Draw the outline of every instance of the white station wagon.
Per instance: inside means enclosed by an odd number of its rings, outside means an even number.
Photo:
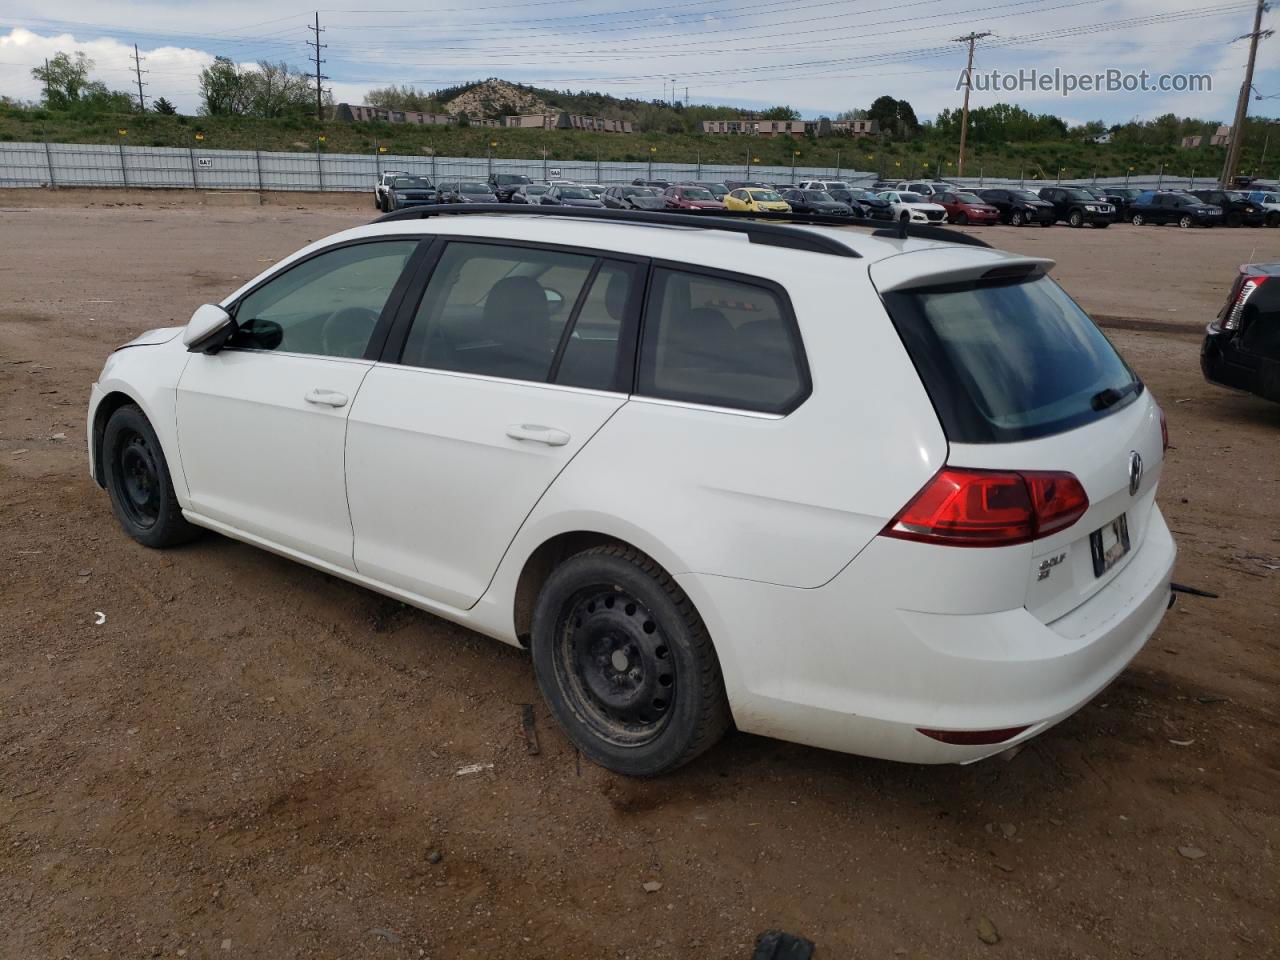
[[[344,231],[301,250],[179,327],[152,331],[112,353],[92,389],[87,418],[91,470],[127,533],[148,547],[176,546],[207,528],[295,559],[529,651],[545,702],[573,742],[599,764],[630,775],[658,775],[708,750],[729,727],[837,750],[919,763],[971,762],[1033,736],[1082,707],[1128,664],[1158,624],[1169,602],[1175,546],[1155,501],[1166,443],[1159,406],[1089,318],[1047,275],[1053,263],[971,245],[815,227],[639,213],[448,215],[429,211]]]

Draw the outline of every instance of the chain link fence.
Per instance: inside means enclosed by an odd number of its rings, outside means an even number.
[[[484,180],[493,172],[522,174],[536,180],[558,179],[601,184],[628,183],[635,179],[720,181],[730,179],[785,183],[815,179],[842,179],[855,186],[868,187],[879,178],[877,172],[824,167],[713,164],[558,160],[553,158],[467,158],[380,154],[350,154],[237,150],[73,144],[0,142],[0,187],[112,187],[341,192],[368,192],[383,171],[395,171],[442,180]],[[1214,187],[1214,179],[1137,174],[1125,177],[1066,179],[1060,182],[1148,188]],[[981,177],[947,179],[961,187],[1028,186],[1032,189],[1057,180]]]

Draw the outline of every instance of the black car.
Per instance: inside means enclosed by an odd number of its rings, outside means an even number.
[[[783,192],[782,196],[796,213],[844,216],[853,216],[852,208],[847,204],[837,201],[824,191],[795,189]]]
[[[716,200],[723,202],[725,196],[728,194],[729,190],[723,182],[717,181],[676,181],[670,185],[677,186],[699,187],[708,190]]]
[[[615,209],[661,210],[665,208],[665,200],[661,191],[653,187],[628,185],[608,187],[601,198],[605,207]]]
[[[416,176],[397,176],[388,184],[385,193],[385,209],[390,211],[418,205],[435,204],[437,200],[437,191],[429,178]]]
[[[1095,195],[1113,205],[1115,209],[1115,222],[1127,221],[1126,211],[1129,204],[1143,192],[1141,188],[1104,186],[1090,188]]]
[[[1144,191],[1128,204],[1125,217],[1134,225],[1176,223],[1181,227],[1203,226],[1210,227],[1223,223],[1223,210],[1218,206],[1206,203],[1195,196],[1179,192],[1165,191]]]
[[[1214,322],[1208,326],[1201,350],[1201,368],[1206,379],[1213,383],[1246,391],[1280,403],[1280,263],[1242,265],[1225,303]]]
[[[994,188],[974,191],[985,202],[996,207],[1000,214],[1001,222],[1015,226],[1031,223],[1039,223],[1043,226],[1051,226],[1057,221],[1053,206],[1033,192],[1023,189]]]
[[[776,189],[773,185],[758,181],[746,181],[730,180],[726,179],[723,184],[729,191],[746,188],[767,189]]]
[[[602,208],[604,204],[593,192],[583,186],[562,184],[552,186],[540,199],[541,205],[553,205]]]
[[[541,197],[551,188],[547,185],[530,183],[518,187],[511,193],[510,202],[516,204],[536,205],[540,203]]]
[[[492,191],[500,202],[511,202],[513,193],[521,186],[532,184],[532,180],[525,175],[507,174],[491,174],[488,178],[488,183]]]
[[[852,188],[832,188],[827,191],[834,200],[847,204],[853,211],[854,215],[868,219],[894,221],[893,211],[890,203],[867,190]]]
[[[634,178],[631,185],[640,186],[646,186],[655,187],[660,189],[664,189],[671,185],[671,182],[667,180],[656,180],[640,178]]]
[[[1220,190],[1207,189],[1190,191],[1191,194],[1207,204],[1221,207],[1225,225],[1230,227],[1249,226],[1261,226],[1265,222],[1266,212],[1261,206],[1247,199],[1245,194]]]
[[[1053,205],[1055,220],[1065,221],[1074,228],[1080,228],[1087,224],[1101,228],[1109,226],[1114,219],[1115,210],[1113,205],[1100,200],[1086,189],[1077,187],[1052,186],[1042,188],[1039,192],[1039,198]]]
[[[439,185],[439,190],[438,194],[440,203],[461,203],[465,202],[480,203],[497,203],[497,198],[488,184],[480,181],[442,181]]]

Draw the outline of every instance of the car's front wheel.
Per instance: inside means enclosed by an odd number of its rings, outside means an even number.
[[[128,403],[112,413],[104,430],[102,454],[107,489],[115,515],[126,532],[139,543],[155,548],[174,546],[194,539],[202,532],[183,517],[160,443],[149,421],[137,406]]]
[[[1020,211],[1014,210],[1010,216],[1010,224],[1016,227],[1022,226],[1024,222],[1024,214]]]
[[[1069,215],[1068,221],[1070,226],[1074,228],[1081,228],[1084,223],[1084,218],[1082,213],[1077,210],[1073,210]]]
[[[1189,215],[1183,215],[1178,222],[1180,228],[1185,229],[1189,229],[1195,225],[1194,219]]]
[[[620,544],[589,549],[570,558],[554,570],[539,593],[534,610],[531,641],[534,670],[542,694],[554,716],[576,746],[593,761],[613,771],[632,776],[656,776],[684,764],[713,746],[730,726],[730,715],[718,660],[708,632],[692,603],[666,571],[640,551]]]

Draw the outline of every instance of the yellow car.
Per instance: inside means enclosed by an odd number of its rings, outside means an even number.
[[[722,199],[727,210],[758,212],[791,212],[791,207],[776,191],[764,188],[740,188],[730,192]]]

